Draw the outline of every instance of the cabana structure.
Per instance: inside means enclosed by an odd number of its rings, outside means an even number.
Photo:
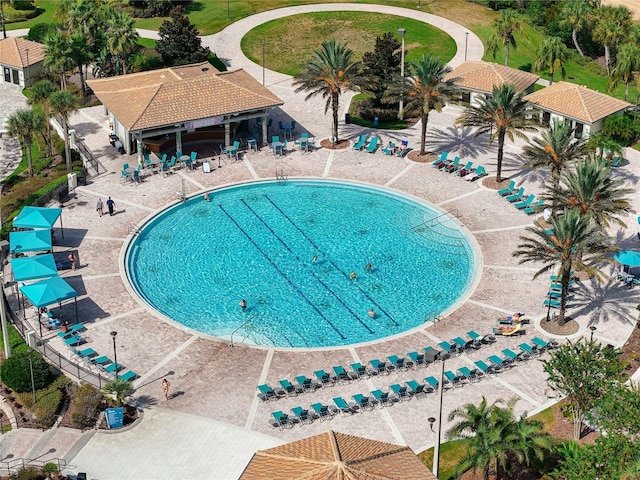
[[[49,229],[45,230],[39,229],[41,230],[31,230],[11,232],[9,234],[10,253],[14,254],[19,253],[52,251],[52,241],[51,234]]]
[[[0,40],[0,67],[2,70],[2,74],[0,78],[0,83],[11,84],[25,88],[30,87],[35,74],[39,73],[43,70],[44,48],[42,44],[21,38],[14,37],[11,37]]]
[[[47,229],[49,232],[58,219],[60,219],[60,226],[63,238],[64,237],[64,233],[61,216],[62,210],[61,208],[54,208],[40,207],[26,206],[21,211],[19,215],[13,220],[13,227],[16,228]]]
[[[602,129],[604,120],[610,116],[622,115],[626,109],[632,106],[631,104],[576,84],[561,81],[524,97],[525,101],[529,102],[540,117],[543,124],[548,124],[556,119],[560,121],[569,120],[572,124],[578,137],[598,132]]]
[[[494,63],[481,61],[467,61],[457,67],[444,77],[445,79],[458,78],[456,84],[462,92],[460,100],[463,104],[469,105],[478,105],[479,100],[487,97],[491,95],[494,87],[500,87],[505,84],[514,84],[518,92],[530,93],[533,92],[534,85],[540,77],[534,74],[525,71]]]
[[[57,275],[31,284],[19,286],[19,290],[31,303],[35,307],[39,309],[56,303],[61,307],[63,301],[74,298],[76,319],[78,318],[77,303],[77,292],[63,279]],[[25,310],[24,300],[22,298],[22,309]]]
[[[12,272],[15,281],[20,282],[52,277],[58,275],[58,273],[53,255],[51,254],[40,255],[16,258],[11,259]]]
[[[118,137],[127,154],[138,152],[139,162],[142,162],[142,143],[155,153],[167,150],[183,151],[182,143],[200,141],[216,141],[226,146],[230,145],[233,134],[243,120],[261,119],[263,144],[267,142],[267,120],[270,110],[285,103],[243,70],[220,72],[207,62],[200,63],[87,81],[88,84],[107,110],[113,134]]]

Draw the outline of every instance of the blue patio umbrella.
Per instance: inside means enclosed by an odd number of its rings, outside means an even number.
[[[47,230],[32,230],[12,232],[9,233],[10,253],[19,253],[39,251],[52,251],[52,242],[50,230],[46,229]]]
[[[26,298],[38,309],[56,303],[61,304],[61,302],[72,298],[76,299],[75,308],[76,320],[77,318],[77,292],[64,280],[58,276],[54,276],[28,285],[22,285],[19,289]]]
[[[45,255],[40,255],[25,257],[11,259],[11,262],[14,280],[18,282],[51,277],[58,275],[53,254],[47,254]]]
[[[61,214],[62,210],[61,208],[53,208],[41,207],[26,206],[21,211],[19,215],[13,220],[13,226],[17,228],[50,229],[52,228],[56,221],[60,218],[60,224],[62,232],[62,237],[64,237],[64,232],[62,226]]]
[[[640,267],[640,252],[636,251],[626,250],[618,252],[614,255],[615,260],[616,260],[624,266],[631,268]]]

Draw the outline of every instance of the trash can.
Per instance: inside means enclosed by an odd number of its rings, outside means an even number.
[[[379,120],[377,116],[374,119],[373,125],[376,129],[377,128],[379,124]]]
[[[346,112],[348,113],[345,113],[345,124],[350,124],[351,122],[351,118],[350,113]]]

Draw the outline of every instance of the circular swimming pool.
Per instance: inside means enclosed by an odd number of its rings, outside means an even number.
[[[331,181],[290,180],[284,183],[261,182],[220,189],[209,193],[209,202],[202,197],[193,198],[161,213],[148,222],[128,246],[125,263],[129,280],[138,294],[152,307],[180,324],[209,335],[266,346],[307,348],[348,345],[384,338],[417,327],[454,305],[472,284],[476,264],[469,240],[455,222],[441,212],[408,198],[382,189]],[[246,309],[239,306],[243,298],[247,304]]]

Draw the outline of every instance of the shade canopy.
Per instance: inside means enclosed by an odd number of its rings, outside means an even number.
[[[12,270],[15,281],[25,281],[51,277],[58,275],[53,254],[47,254],[45,255],[40,255],[27,257],[23,257],[11,259]]]
[[[10,250],[11,253],[20,253],[38,251],[48,251],[52,250],[52,242],[50,230],[30,230],[26,231],[10,232],[9,236]]]
[[[21,286],[20,290],[29,300],[34,306],[39,308],[43,307],[76,297],[77,293],[67,282],[58,276],[56,276],[28,285]]]
[[[640,252],[636,251],[632,251],[626,250],[627,251],[622,251],[615,253],[614,257],[617,261],[623,265],[631,267],[640,267]]]
[[[25,206],[13,222],[13,226],[19,228],[51,229],[61,214],[62,210],[61,208],[51,208],[41,207]]]

